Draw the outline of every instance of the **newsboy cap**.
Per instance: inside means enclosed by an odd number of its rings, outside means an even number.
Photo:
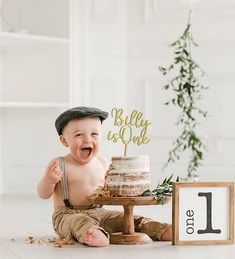
[[[103,111],[97,108],[92,107],[88,107],[80,106],[81,107],[76,107],[69,109],[65,111],[61,114],[59,116],[56,120],[55,122],[55,126],[58,134],[61,135],[64,128],[71,120],[83,118],[88,117],[99,117],[101,121],[101,124],[108,116],[108,112]]]

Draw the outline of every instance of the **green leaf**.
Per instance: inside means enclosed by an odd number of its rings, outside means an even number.
[[[145,191],[141,196],[154,196],[156,200],[160,201],[164,201],[164,198],[167,196],[171,196],[172,194],[172,182],[173,174],[169,177],[164,179],[162,183],[157,185],[157,187],[153,190],[152,191],[150,190]],[[179,181],[179,178],[177,177],[176,181]]]

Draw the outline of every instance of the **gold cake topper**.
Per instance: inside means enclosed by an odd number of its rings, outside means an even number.
[[[111,112],[111,116],[114,117],[114,126],[116,126],[120,127],[120,129],[118,133],[114,133],[111,131],[109,131],[107,139],[114,142],[112,143],[115,143],[120,139],[124,145],[125,146],[124,151],[124,156],[128,155],[127,154],[127,148],[129,143],[134,143],[138,145],[149,143],[150,139],[148,136],[148,131],[149,125],[152,123],[148,120],[143,119],[143,113],[136,110],[132,111],[130,116],[125,116],[124,114],[124,110],[121,108],[113,108]],[[138,129],[140,128],[141,129],[140,133],[137,135],[134,134],[134,129]]]

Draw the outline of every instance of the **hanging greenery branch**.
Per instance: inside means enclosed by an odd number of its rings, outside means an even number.
[[[204,158],[204,152],[206,148],[196,130],[199,123],[199,117],[207,117],[207,112],[198,107],[198,101],[202,99],[202,91],[209,88],[202,85],[198,80],[196,76],[199,72],[202,77],[205,73],[194,60],[191,55],[191,46],[199,46],[193,39],[191,28],[191,11],[190,11],[187,25],[182,35],[173,43],[170,46],[174,48],[174,61],[168,68],[158,67],[164,76],[168,75],[172,71],[176,71],[178,75],[174,77],[162,88],[174,92],[174,97],[164,104],[168,105],[172,104],[180,109],[180,114],[177,120],[176,124],[182,126],[182,133],[174,140],[172,149],[169,154],[166,166],[170,163],[174,163],[175,161],[180,159],[181,155],[184,151],[189,150],[191,154],[191,158],[188,164],[187,173],[188,171],[188,177],[192,177],[197,174],[197,170]]]

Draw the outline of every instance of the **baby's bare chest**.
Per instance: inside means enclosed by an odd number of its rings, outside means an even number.
[[[91,186],[102,185],[104,181],[105,175],[105,170],[101,167],[97,166],[96,168],[93,167],[89,168],[89,167],[81,169],[79,168],[75,168],[71,167],[69,171],[68,169],[67,176],[68,184],[70,185],[74,185],[85,188]]]

